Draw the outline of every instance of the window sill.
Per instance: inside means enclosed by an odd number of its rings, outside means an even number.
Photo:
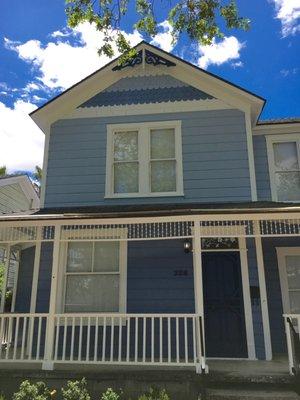
[[[177,193],[171,192],[160,192],[162,193],[157,193],[141,194],[137,193],[129,194],[109,194],[104,196],[104,199],[117,199],[136,198],[150,198],[169,197],[184,197],[184,193],[182,192],[175,192]]]

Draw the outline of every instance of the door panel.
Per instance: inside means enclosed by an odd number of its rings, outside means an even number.
[[[248,356],[247,351],[247,345],[245,323],[240,257],[239,252],[204,252],[202,256],[203,274],[204,306],[205,331],[206,341],[206,353],[208,357],[233,358],[243,358]]]

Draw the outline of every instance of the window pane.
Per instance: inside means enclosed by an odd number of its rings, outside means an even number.
[[[300,291],[291,291],[289,292],[290,304],[290,313],[300,313]]]
[[[75,242],[73,243],[68,243],[67,262],[67,272],[84,272],[92,270],[92,242]]]
[[[176,161],[151,161],[151,192],[169,192],[176,191]]]
[[[299,168],[298,162],[297,151],[297,146],[295,142],[287,142],[285,143],[276,143],[272,146],[274,146],[274,154],[275,164],[276,170],[280,170],[285,171],[294,170]]]
[[[275,184],[277,189],[278,201],[295,201],[300,199],[300,172],[283,172],[281,173],[275,173]]]
[[[175,158],[175,133],[174,129],[156,129],[151,131],[151,159],[160,159]]]
[[[113,271],[119,271],[119,242],[95,242],[94,268],[94,272]]]
[[[139,191],[138,176],[138,163],[133,162],[131,163],[118,163],[114,165],[114,193],[134,193]]]
[[[294,255],[290,256],[286,256],[286,267],[287,273],[288,285],[289,289],[300,289],[300,256]]]
[[[68,275],[66,284],[65,312],[115,312],[119,311],[119,275],[84,275],[76,276]]]
[[[116,132],[114,135],[114,160],[120,161],[125,160],[123,161],[138,160],[138,131],[129,131],[127,132]]]

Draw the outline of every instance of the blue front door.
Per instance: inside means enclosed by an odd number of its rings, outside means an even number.
[[[247,348],[244,309],[240,257],[239,252],[229,251],[222,251],[220,252],[204,252],[202,256],[203,276],[204,306],[205,333],[206,345],[206,354],[208,357],[231,358],[247,358]]]

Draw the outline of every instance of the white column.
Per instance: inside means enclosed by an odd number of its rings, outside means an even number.
[[[36,312],[36,303],[38,286],[39,272],[40,262],[41,250],[42,228],[43,227],[38,227],[37,230],[37,235],[35,249],[35,254],[33,270],[32,285],[31,291],[30,312],[31,314]]]
[[[55,330],[55,320],[56,306],[57,292],[58,274],[59,262],[60,244],[60,240],[61,226],[55,226],[54,242],[53,247],[53,260],[52,265],[51,288],[50,295],[49,310],[47,324],[44,359],[43,363],[42,368],[46,370],[52,370],[54,366],[53,363],[53,349]]]
[[[264,338],[265,352],[266,360],[272,360],[272,351],[270,329],[269,313],[268,309],[267,294],[266,287],[265,272],[263,254],[262,243],[260,231],[259,221],[254,221],[254,229],[255,239],[256,253],[258,274],[261,306],[263,327]]]
[[[200,221],[194,221],[193,249],[193,261],[194,283],[195,311],[196,313],[201,315],[202,326],[203,338],[203,354],[200,355],[196,369],[197,373],[202,372],[202,369],[206,369],[205,356],[205,345],[204,322],[204,309],[203,292],[202,269],[202,259],[201,244],[201,240]],[[197,345],[198,351],[198,356],[200,349],[200,342],[198,341]],[[196,328],[196,334],[199,339],[200,337],[200,333]]]
[[[6,292],[7,286],[7,282],[9,269],[10,261],[10,253],[11,247],[8,243],[5,250],[5,259],[4,272],[4,276],[2,290],[1,298],[0,311],[2,313],[4,313],[5,303]]]

